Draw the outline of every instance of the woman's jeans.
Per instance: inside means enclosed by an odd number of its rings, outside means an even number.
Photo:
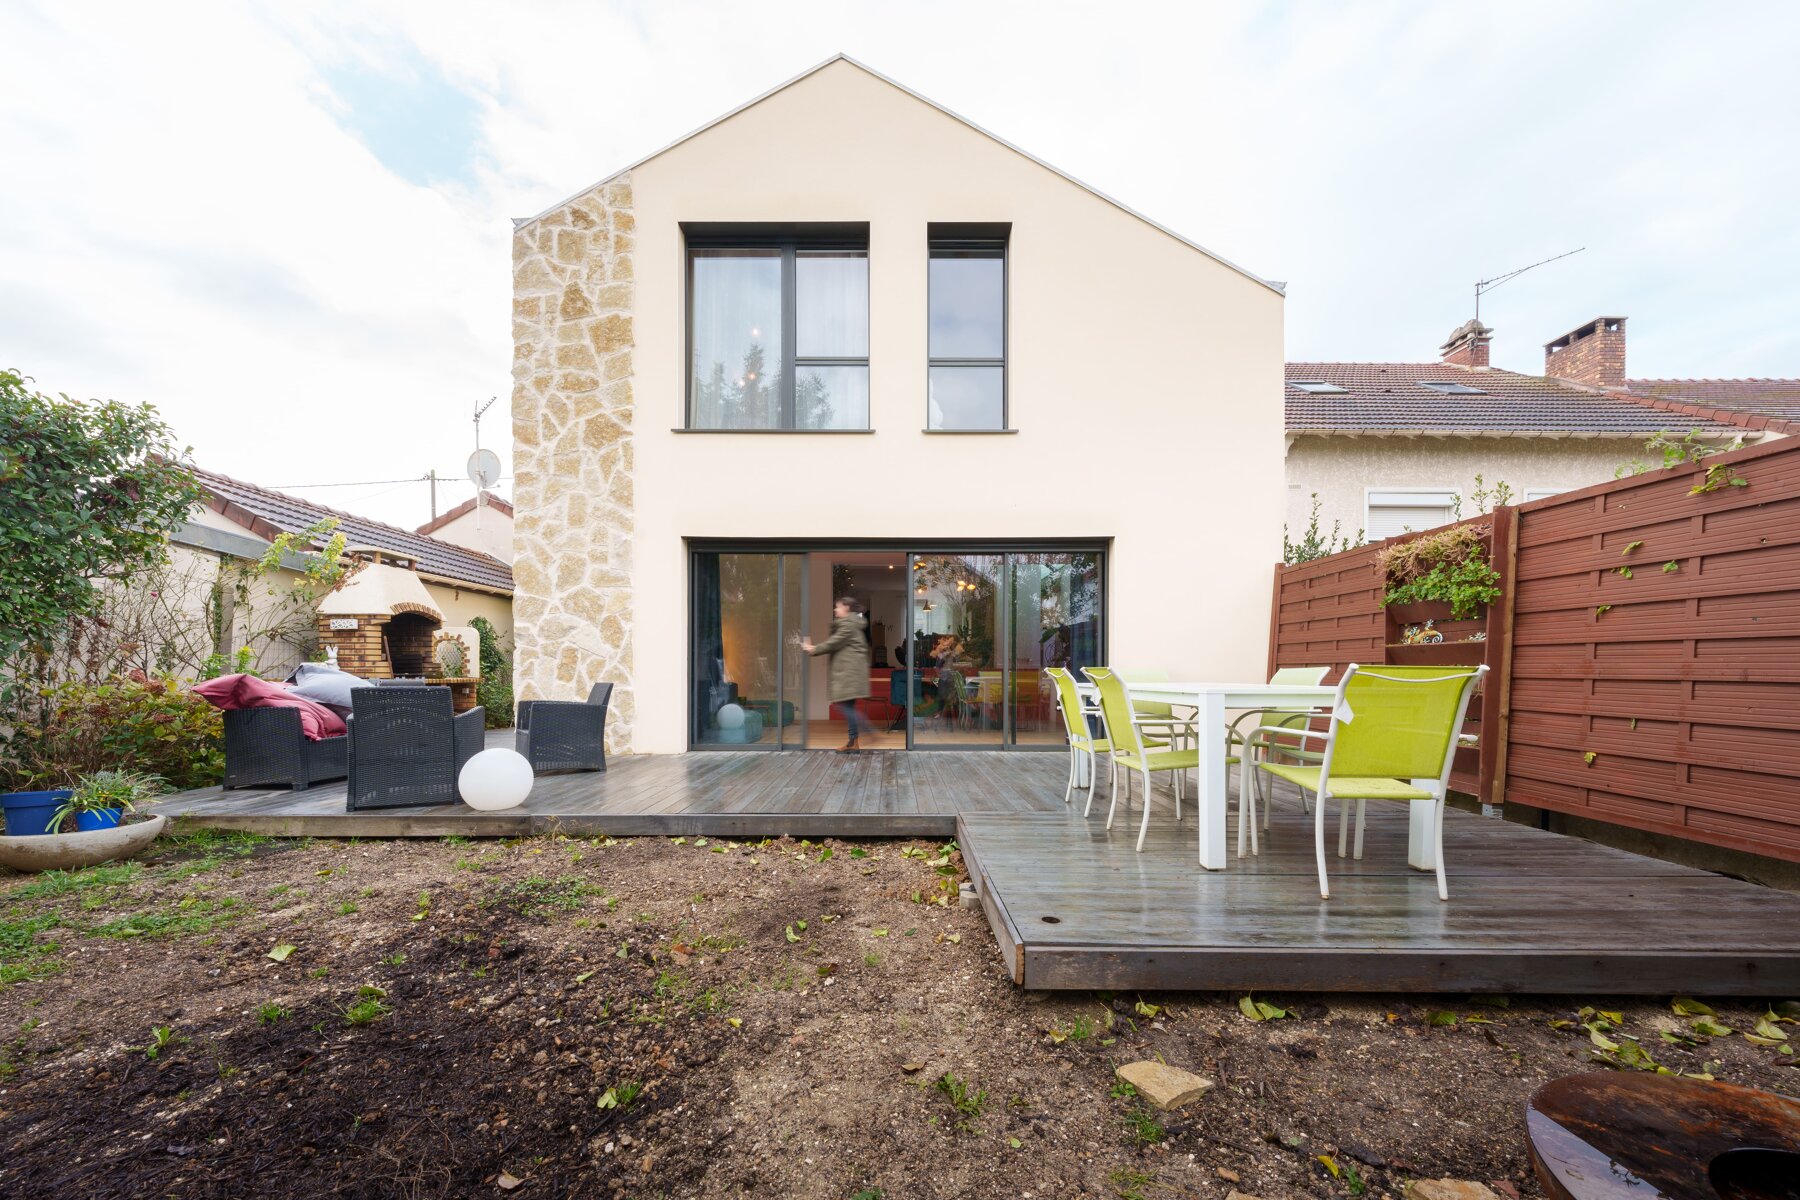
[[[870,726],[861,714],[857,706],[857,702],[853,701],[833,702],[832,706],[847,723],[847,743],[856,743],[860,734],[869,730]]]

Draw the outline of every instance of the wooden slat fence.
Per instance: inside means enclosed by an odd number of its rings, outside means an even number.
[[[1513,802],[1719,846],[1800,861],[1800,539],[1800,440],[1788,439],[1670,470],[1660,470],[1524,505],[1519,516],[1504,795]],[[1690,495],[1711,465],[1746,483]]]
[[[1504,596],[1485,616],[1489,684],[1480,703],[1480,764],[1460,759],[1452,783],[1490,803],[1506,801],[1737,850],[1800,862],[1800,439],[1787,439],[1496,511],[1491,558],[1501,572]],[[1397,615],[1383,608],[1373,545],[1294,567],[1277,567],[1269,665],[1330,664],[1334,680],[1348,662],[1418,661],[1412,649],[1394,647]],[[1693,495],[1712,467],[1723,485]]]

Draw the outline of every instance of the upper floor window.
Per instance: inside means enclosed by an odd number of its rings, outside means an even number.
[[[688,428],[707,430],[867,430],[869,426],[868,293],[867,226],[817,225],[813,226],[686,226],[688,253]]]
[[[1459,494],[1451,489],[1399,488],[1391,490],[1368,489],[1366,495],[1365,537],[1372,542],[1410,532],[1421,532],[1454,521]]]
[[[929,245],[928,428],[932,430],[1005,430],[1008,426],[1006,367],[1007,329],[1007,227],[932,225]]]

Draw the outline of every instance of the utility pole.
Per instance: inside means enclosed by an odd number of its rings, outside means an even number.
[[[429,471],[430,491],[430,504],[431,518],[435,520],[438,514],[437,497],[437,475],[434,468]]]

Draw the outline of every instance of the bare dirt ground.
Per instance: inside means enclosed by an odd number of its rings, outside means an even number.
[[[1262,996],[1285,1016],[1253,1022],[1233,995],[1023,994],[1005,978],[981,914],[953,901],[961,857],[937,843],[538,838],[504,843],[279,841],[206,834],[165,842],[151,859],[68,875],[0,879],[0,1194],[93,1197],[795,1196],[850,1200],[985,1196],[1055,1197],[1398,1196],[1409,1178],[1472,1178],[1519,1197],[1539,1194],[1523,1152],[1521,1104],[1534,1086],[1561,1073],[1654,1064],[1784,1092],[1800,1091],[1792,1050],[1746,1041],[1767,1005],[1717,1002],[1712,1018],[1653,1002],[1587,996],[1510,1004],[1470,997]],[[1115,1086],[1115,1065],[1155,1057],[1217,1081],[1201,1100],[1170,1115]]]

